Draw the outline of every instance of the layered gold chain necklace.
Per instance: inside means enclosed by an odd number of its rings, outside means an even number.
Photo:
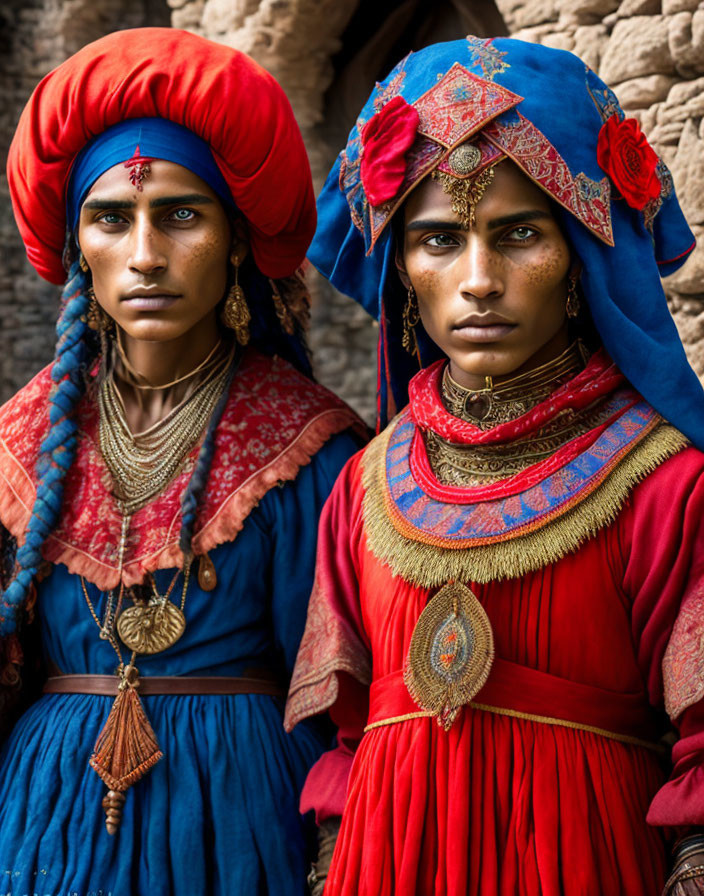
[[[178,472],[190,451],[200,438],[226,385],[234,354],[233,349],[213,354],[210,363],[198,368],[202,378],[193,391],[163,419],[142,433],[132,434],[126,421],[124,406],[111,370],[105,372],[98,391],[99,421],[99,441],[103,457],[112,477],[114,493],[123,516],[118,555],[119,574],[121,579],[131,516],[164,490]],[[180,608],[168,599],[175,584],[175,579],[165,595],[160,595],[154,583],[151,596],[145,600],[135,599],[133,606],[121,612],[124,590],[123,586],[109,592],[100,632],[101,638],[113,642],[115,626],[125,647],[140,654],[151,654],[168,648],[180,638],[185,628],[183,612],[189,576],[186,567]]]
[[[467,487],[488,484],[511,476],[548,457],[568,441],[598,425],[599,414],[607,411],[597,408],[577,416],[569,415],[555,420],[530,437],[498,445],[466,445],[449,442],[431,430],[424,432],[426,451],[434,474],[442,484]],[[575,342],[559,357],[538,368],[505,381],[494,389],[468,390],[456,383],[445,368],[442,383],[442,402],[450,413],[485,430],[519,417],[548,397],[552,392],[577,374],[585,365],[587,354],[581,343]]]
[[[101,452],[112,477],[115,494],[125,515],[131,516],[163,491],[176,474],[188,454],[202,434],[224,388],[232,361],[232,352],[222,352],[214,358],[210,368],[205,370],[201,381],[192,392],[164,418],[145,431],[134,435],[130,430],[125,415],[123,402],[111,371],[103,377],[98,393],[99,416],[99,437]]]

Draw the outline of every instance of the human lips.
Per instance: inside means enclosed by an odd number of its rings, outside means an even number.
[[[471,313],[453,325],[453,330],[463,338],[473,342],[494,342],[506,337],[517,325],[502,316],[493,312],[487,313]]]
[[[136,310],[162,310],[167,308],[174,304],[180,296],[180,294],[169,291],[161,287],[147,287],[145,288],[137,288],[127,292],[123,297],[122,301],[128,303],[130,307]]]

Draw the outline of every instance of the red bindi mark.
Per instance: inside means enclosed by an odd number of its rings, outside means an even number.
[[[129,171],[130,182],[135,186],[138,191],[143,191],[143,181],[148,177],[151,172],[151,166],[150,164],[153,159],[141,156],[139,144],[137,145],[133,156],[123,164]]]

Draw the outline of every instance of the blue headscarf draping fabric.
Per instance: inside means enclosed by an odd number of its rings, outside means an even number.
[[[101,175],[117,164],[123,164],[132,158],[138,148],[141,157],[169,161],[189,169],[209,185],[225,205],[234,208],[234,201],[230,190],[216,163],[211,150],[206,142],[184,126],[163,118],[136,118],[126,120],[109,128],[87,144],[77,157],[72,167],[67,193],[67,221],[70,230],[75,232],[82,204],[90,188]]]
[[[582,266],[581,286],[597,329],[608,352],[632,384],[669,421],[704,450],[704,391],[688,362],[659,278],[676,270],[694,247],[694,237],[682,214],[666,166],[659,164],[660,195],[642,211],[629,206],[597,162],[597,142],[602,125],[611,116],[625,117],[610,89],[573,54],[511,39],[468,39],[438,44],[408,55],[372,92],[318,199],[318,229],[309,253],[310,260],[336,288],[357,300],[380,323],[378,421],[383,427],[390,413],[407,402],[407,383],[419,364],[401,349],[401,315],[405,296],[394,265],[395,246],[389,221],[409,191],[443,161],[455,146],[480,133],[489,137],[561,206],[561,223]],[[360,174],[364,126],[395,97],[401,97],[419,111],[418,137],[406,156],[406,176],[396,196],[380,207],[370,206]],[[420,327],[420,362],[424,366],[438,355]]]

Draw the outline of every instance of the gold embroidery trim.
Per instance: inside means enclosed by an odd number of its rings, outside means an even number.
[[[362,483],[364,488],[363,513],[368,545],[374,556],[406,581],[423,588],[434,588],[452,580],[482,583],[521,576],[558,561],[614,521],[632,489],[663,462],[690,444],[685,436],[669,424],[660,424],[627,454],[596,489],[560,516],[545,523],[534,531],[490,544],[447,548],[405,537],[395,527],[386,508],[386,458],[387,448],[394,426],[393,421],[385,432],[372,441],[365,452],[362,463]]]
[[[614,732],[594,726],[582,724],[552,717],[532,714],[506,708],[473,702],[465,704],[473,709],[527,721],[559,727],[563,727],[587,732],[620,742],[644,748],[663,755],[668,753],[668,748],[661,744]],[[375,729],[419,718],[434,718],[434,713],[423,711],[418,711],[369,723],[364,729],[365,734]]]

